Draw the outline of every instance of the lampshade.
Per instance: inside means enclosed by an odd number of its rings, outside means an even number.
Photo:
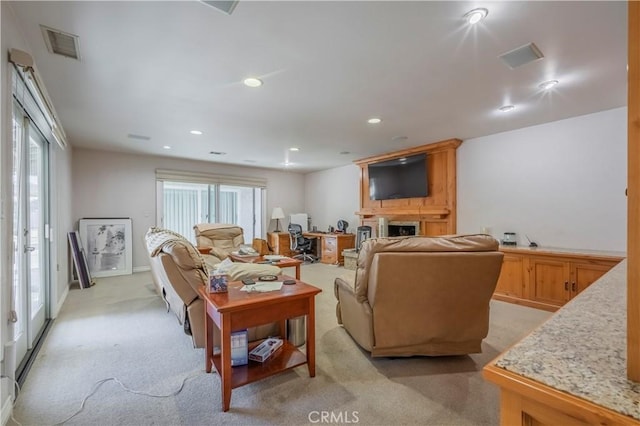
[[[271,220],[272,219],[284,219],[285,217],[283,210],[279,207],[275,207],[272,212]]]

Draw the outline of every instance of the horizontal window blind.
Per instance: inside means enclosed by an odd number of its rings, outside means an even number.
[[[175,170],[161,169],[156,169],[156,179],[159,181],[184,182],[192,183],[215,184],[252,187],[257,188],[266,188],[267,184],[267,180],[263,178],[247,176],[242,176],[222,175],[199,172],[191,172]]]

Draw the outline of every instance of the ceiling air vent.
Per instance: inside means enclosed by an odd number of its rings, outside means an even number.
[[[202,2],[219,10],[223,12],[228,15],[231,15],[237,5],[240,0],[228,1],[209,1],[201,0]]]
[[[42,32],[45,40],[45,43],[49,52],[78,60],[80,60],[79,47],[79,37],[75,35],[41,25]]]
[[[533,43],[530,43],[505,53],[499,56],[512,70],[533,61],[543,58],[544,56],[537,46]]]

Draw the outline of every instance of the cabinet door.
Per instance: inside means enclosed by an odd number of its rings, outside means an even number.
[[[503,258],[503,262],[500,275],[496,286],[495,293],[503,294],[503,295],[521,298],[524,296],[523,291],[524,276],[523,263],[523,257],[514,255],[505,254]]]
[[[337,254],[337,237],[327,235],[322,237],[322,251],[321,262],[328,264],[333,264],[337,263],[338,259]]]
[[[568,262],[559,261],[540,258],[530,258],[530,279],[529,283],[530,287],[530,298],[535,301],[556,306],[561,306],[570,299],[569,283],[570,267]]]
[[[581,292],[611,269],[615,264],[603,263],[572,263],[571,272],[571,297],[574,297]]]

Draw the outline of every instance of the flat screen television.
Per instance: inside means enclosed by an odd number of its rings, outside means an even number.
[[[428,196],[427,166],[426,153],[414,155],[375,163],[368,164],[369,186],[369,195],[371,200],[380,200],[422,197]]]

